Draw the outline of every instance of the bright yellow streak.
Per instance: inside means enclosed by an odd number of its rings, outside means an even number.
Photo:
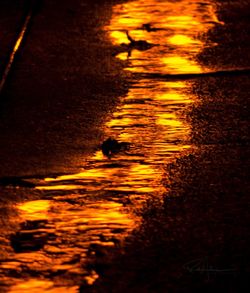
[[[129,27],[135,27],[141,24],[141,20],[140,19],[132,18],[119,18],[118,20],[118,24],[123,25],[125,25]]]
[[[167,87],[170,88],[176,89],[177,88],[185,88],[187,86],[186,83],[187,82],[179,81],[174,81],[172,82],[166,82]]]
[[[189,15],[179,15],[181,16],[175,15],[177,16],[169,16],[166,18],[166,22],[168,27],[176,28],[180,28],[191,29],[192,27],[196,27],[200,25],[200,24],[198,21],[194,20],[193,16]]]
[[[183,128],[183,123],[179,120],[177,118],[175,114],[173,113],[159,113],[158,116],[157,123],[161,125],[170,127],[174,128],[181,127]]]
[[[67,184],[64,185],[62,184],[58,185],[44,186],[37,186],[36,189],[41,190],[68,190],[81,189],[81,186],[77,185],[73,185]]]
[[[14,293],[28,293],[32,292],[36,293],[40,292],[53,293],[74,293],[78,292],[78,286],[68,287],[54,287],[53,289],[54,284],[52,281],[35,279],[29,279],[29,280],[19,283],[11,287],[9,291],[7,292]]]
[[[177,34],[175,35],[170,37],[168,40],[170,44],[184,46],[188,46],[201,44],[201,42],[197,40],[195,40],[189,36],[187,35],[183,35]]]
[[[28,220],[34,220],[43,219],[47,219],[48,217],[48,212],[50,208],[51,202],[52,201],[46,200],[36,200],[32,201],[29,201],[18,205],[17,207],[21,212],[21,216]]]
[[[165,93],[156,95],[155,99],[162,101],[168,101],[170,103],[171,101],[172,105],[174,103],[178,103],[185,104],[194,102],[189,98],[189,97],[179,93],[178,92],[170,91]]]
[[[119,54],[116,56],[116,57],[121,60],[124,61],[128,59],[128,52],[123,52]]]
[[[198,73],[202,72],[200,66],[193,61],[192,61],[186,58],[188,57],[177,56],[174,56],[170,57],[166,57],[162,58],[163,63],[166,65],[169,70],[169,72],[178,70],[177,71],[180,73]]]
[[[135,136],[133,135],[137,135],[136,134],[125,132],[120,134],[120,139],[123,141],[131,141],[131,139]]]
[[[12,51],[9,58],[7,65],[4,70],[2,77],[0,81],[0,94],[3,88],[10,71],[15,58],[15,56],[23,40],[29,24],[30,23],[33,12],[31,9],[26,17],[20,33]]]
[[[116,31],[112,31],[111,30],[110,35],[114,43],[114,45],[119,45],[123,43],[125,44],[129,44],[129,41],[125,33],[126,32]]]
[[[124,118],[122,119],[113,119],[109,122],[107,124],[108,127],[116,126],[120,125],[118,126],[123,126],[130,125],[132,121],[131,122],[131,118]]]

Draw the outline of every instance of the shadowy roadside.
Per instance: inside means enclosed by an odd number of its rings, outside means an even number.
[[[123,64],[112,56],[112,46],[107,34],[103,30],[104,25],[108,23],[112,12],[112,1],[105,0],[85,1],[76,0],[70,1],[40,1],[40,7],[32,21],[32,25],[24,44],[21,49],[1,98],[0,131],[1,144],[0,149],[0,162],[1,166],[0,177],[6,176],[47,175],[52,173],[76,171],[80,167],[86,155],[92,153],[100,143],[103,137],[102,126],[117,103],[118,97],[127,91],[126,77],[123,72]],[[5,38],[2,52],[4,56],[17,27],[13,20],[18,14],[18,20],[22,6],[14,1],[15,5],[6,5],[1,7],[1,14],[14,15],[9,20],[5,19],[4,25],[13,27],[9,36]]]
[[[214,29],[204,36],[205,39],[209,39],[210,43],[215,45],[213,46],[208,46],[198,57],[198,61],[206,66],[216,70],[218,67],[225,70],[227,69],[248,68],[250,67],[249,35],[250,25],[249,19],[250,19],[250,1],[218,0],[215,2],[218,19],[226,24],[224,25],[215,25]]]

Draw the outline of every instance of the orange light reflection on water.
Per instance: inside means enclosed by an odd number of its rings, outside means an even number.
[[[178,46],[185,46],[189,48],[190,50],[190,48],[195,51],[198,51],[198,46],[202,45],[201,44],[201,41],[200,41],[193,39],[189,36],[179,34],[177,34],[170,37],[169,36],[168,42],[171,44]]]
[[[88,159],[81,172],[42,180],[40,185],[36,187],[47,199],[24,202],[17,206],[22,222],[44,220],[43,233],[53,233],[56,239],[48,241],[40,251],[25,252],[15,254],[15,266],[17,271],[22,270],[22,264],[46,277],[47,272],[65,272],[64,281],[68,284],[63,287],[56,287],[56,280],[30,278],[21,282],[18,280],[9,282],[16,283],[9,289],[11,293],[22,292],[76,292],[75,281],[71,279],[72,274],[82,280],[82,271],[88,258],[87,253],[91,244],[115,246],[114,238],[120,237],[113,231],[120,231],[123,238],[138,225],[138,218],[127,206],[139,207],[150,196],[160,197],[166,193],[166,188],[162,183],[165,165],[173,160],[191,147],[189,139],[191,129],[183,114],[196,98],[186,91],[191,86],[186,81],[164,81],[145,79],[136,79],[125,97],[121,97],[120,103],[113,115],[112,119],[105,124],[104,129],[106,137],[113,137],[120,141],[130,142],[130,149],[114,156],[110,159],[105,157],[100,150]],[[198,1],[174,1],[138,0],[114,6],[112,19],[106,28],[114,45],[129,43],[124,30],[129,30],[132,37],[136,40],[144,40],[157,45],[147,50],[132,50],[131,55],[123,51],[117,57],[124,60],[129,60],[127,69],[135,73],[142,72],[172,73],[170,74],[202,72],[206,70],[197,63],[195,57],[205,46],[198,36],[206,33],[217,21],[213,0],[203,5]],[[98,274],[92,271],[85,279],[90,285],[98,278]],[[159,30],[148,32],[141,28],[144,23],[150,23]],[[4,262],[5,267],[13,268],[13,262]],[[75,263],[71,260],[80,256],[80,260]]]
[[[10,288],[9,293],[28,293],[32,292],[36,293],[40,292],[53,293],[74,293],[78,292],[78,286],[68,287],[54,287],[54,283],[47,280],[34,279],[30,279],[26,282],[20,282]]]
[[[159,2],[155,0],[144,1],[139,0],[115,5],[113,9],[113,16],[110,24],[105,29],[110,32],[110,37],[114,45],[120,45],[123,43],[129,43],[124,30],[128,30],[131,36],[136,40],[145,40],[150,43],[158,45],[147,50],[135,48],[132,52],[130,57],[124,51],[116,56],[122,60],[130,59],[130,64],[126,69],[133,72],[156,72],[177,74],[178,73],[197,73],[207,71],[195,62],[195,56],[204,49],[205,43],[201,40],[199,40],[199,36],[204,34],[215,25],[215,23],[222,25],[216,15],[216,7],[213,1],[208,1],[204,4],[195,0],[185,1],[185,0],[176,2],[172,1]],[[150,22],[152,28],[157,30],[148,31],[143,29],[143,25]]]
[[[168,161],[179,152],[186,150],[191,146],[188,144],[189,130],[189,126],[179,112],[192,102],[193,104],[193,97],[185,94],[186,82],[177,81],[165,82],[145,80],[141,80],[131,88],[127,95],[123,100],[122,104],[113,115],[112,119],[106,123],[106,130],[107,136],[115,137],[122,141],[133,143],[128,155],[123,153],[113,157],[111,161],[103,156],[101,151],[96,152],[90,161],[93,167],[85,168],[81,173],[59,176],[56,178],[45,178],[45,184],[36,187],[41,190],[69,190],[82,189],[88,191],[97,191],[101,189],[104,191],[129,192],[137,194],[150,193],[158,193],[164,188],[160,183],[162,176],[162,172],[159,168],[158,164],[162,164],[166,159]]]
[[[25,219],[26,220],[41,220],[46,219],[48,218],[48,214],[50,207],[50,201],[48,200],[35,200],[33,201],[29,201],[18,205],[17,207],[19,210],[21,214]]]
[[[177,67],[178,69],[178,73],[201,73],[202,71],[201,67],[195,62],[186,58],[187,57],[177,56],[172,56],[168,57],[163,57],[162,59],[162,63],[166,65],[168,69],[172,72],[176,70]]]
[[[32,233],[46,235],[53,234],[56,239],[52,242],[48,240],[45,244],[43,248],[36,251],[24,251],[15,255],[15,263],[6,261],[0,268],[21,270],[23,262],[31,271],[42,272],[46,272],[67,271],[68,277],[64,280],[65,286],[57,286],[57,280],[50,279],[50,281],[41,279],[29,278],[21,280],[13,278],[11,282],[15,284],[11,287],[9,292],[28,292],[28,290],[34,292],[78,292],[75,284],[76,280],[71,278],[71,274],[78,274],[80,281],[84,279],[90,285],[100,276],[94,271],[88,274],[84,271],[81,257],[85,261],[87,252],[91,243],[102,244],[101,237],[109,239],[112,230],[121,229],[126,234],[134,228],[135,218],[127,215],[123,210],[123,204],[112,201],[108,201],[104,199],[97,201],[81,199],[78,194],[67,194],[64,198],[60,195],[52,197],[54,199],[27,201],[16,206],[19,211],[19,216],[18,220],[22,222],[38,222],[42,223],[42,227],[35,227],[30,230],[22,230],[22,233]],[[103,244],[111,246],[115,245],[111,237],[110,241],[106,240]],[[77,204],[74,205],[66,202],[69,200],[77,200]],[[76,257],[80,258],[78,263],[71,262]]]
[[[103,201],[92,203],[85,207],[80,208],[73,211],[70,209],[72,206],[58,202],[55,200],[33,200],[35,201],[24,202],[23,204],[19,204],[17,207],[20,212],[20,216],[22,220],[28,221],[35,220],[49,220],[56,221],[56,227],[62,229],[65,227],[66,231],[70,227],[75,228],[75,223],[87,225],[93,224],[98,225],[98,223],[104,223],[125,225],[132,224],[132,219],[128,218],[126,214],[121,211],[122,204],[110,201]],[[58,222],[57,223],[56,219],[63,216],[64,221]]]

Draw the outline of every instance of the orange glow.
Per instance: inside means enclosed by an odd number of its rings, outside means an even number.
[[[104,156],[100,148],[96,152],[79,163],[82,167],[77,173],[39,179],[34,179],[35,184],[39,183],[33,192],[36,199],[38,194],[44,199],[27,201],[17,205],[18,216],[13,220],[20,229],[13,232],[20,249],[26,243],[26,235],[32,250],[22,250],[15,254],[15,247],[11,247],[8,240],[9,260],[0,265],[0,272],[16,270],[18,276],[25,266],[25,270],[23,280],[6,277],[10,293],[25,292],[73,293],[79,291],[79,285],[84,280],[91,286],[99,277],[96,271],[86,268],[90,255],[98,255],[98,250],[108,253],[105,249],[119,245],[140,223],[140,217],[134,211],[140,209],[148,198],[155,197],[161,200],[166,193],[167,188],[162,182],[165,172],[165,165],[171,162],[191,148],[190,136],[191,126],[185,118],[185,113],[195,100],[190,89],[191,81],[160,80],[152,78],[146,79],[144,75],[136,74],[126,95],[121,97],[117,107],[112,110],[112,117],[101,127],[105,138],[111,137],[129,145],[128,149],[120,151],[109,158]],[[171,74],[178,78],[178,74],[207,72],[197,61],[197,56],[205,47],[204,41],[199,39],[200,35],[204,34],[212,27],[214,22],[221,23],[217,20],[214,2],[209,0],[201,7],[201,2],[196,0],[178,1],[137,0],[115,5],[110,23],[105,28],[113,45],[120,46],[119,53],[116,57],[127,62],[123,62],[132,73],[147,73]],[[136,41],[141,40],[155,45],[148,48],[136,46],[131,41],[131,46],[123,46],[129,42],[124,30],[129,30],[130,34]],[[146,31],[142,24],[148,24],[154,29]],[[34,278],[34,274],[29,276],[27,272],[36,272],[39,279]],[[32,247],[34,240],[38,241],[39,247]]]
[[[204,49],[204,44],[198,37],[205,33],[214,26],[214,23],[222,24],[218,19],[213,1],[207,2],[205,7],[198,2],[194,0],[189,1],[188,3],[184,0],[176,2],[167,1],[159,3],[155,0],[144,1],[140,0],[121,4],[115,5],[113,9],[113,16],[110,23],[105,29],[110,32],[110,37],[114,45],[119,45],[123,43],[129,43],[124,31],[128,29],[132,37],[136,40],[143,40],[149,43],[158,45],[147,50],[141,50],[137,48],[132,49],[129,67],[126,69],[133,72],[154,72],[178,74],[179,73],[196,73],[206,71],[205,69],[200,67],[196,62],[195,56]],[[148,32],[143,29],[143,24],[152,23],[152,27],[159,30]],[[126,60],[129,56],[123,52],[116,57],[122,60]]]
[[[168,72],[172,72],[173,71],[180,73],[198,73],[202,72],[202,71],[199,65],[198,65],[193,61],[181,56],[172,56],[170,57],[166,57],[162,58],[163,63],[167,66],[168,70]]]
[[[48,217],[48,213],[50,206],[50,201],[48,200],[33,200],[35,201],[30,201],[22,203],[23,204],[18,205],[18,209],[20,210],[21,214],[21,216],[27,220],[34,220],[47,219]]]
[[[155,98],[160,101],[168,102],[170,104],[176,103],[175,104],[179,103],[184,104],[188,104],[193,102],[190,98],[184,95],[174,91],[171,91],[169,92],[157,95],[156,96]]]
[[[183,46],[189,46],[189,49],[191,45],[200,45],[201,43],[200,41],[192,39],[190,36],[184,35],[175,35],[171,37],[168,40],[170,44]]]
[[[12,286],[8,292],[13,293],[18,293],[23,292],[21,293],[40,292],[57,293],[61,292],[62,293],[74,293],[78,292],[78,288],[77,286],[69,287],[53,287],[54,283],[46,280],[32,279],[27,280],[29,281],[24,282],[20,282],[16,285]]]
[[[159,113],[158,116],[157,123],[161,125],[168,126],[176,129],[178,127],[182,127],[182,125],[181,121],[177,119],[175,115],[172,113]]]
[[[128,39],[125,33],[120,31],[111,31],[110,35],[113,40],[114,40],[114,44],[117,45],[123,44],[121,43],[127,44],[129,43]]]
[[[51,186],[47,185],[46,187],[46,185],[42,186],[37,186],[36,189],[41,190],[49,190],[47,191],[52,190],[50,191],[55,190],[68,190],[81,189],[81,187],[77,185],[72,185],[74,184],[70,185],[66,184],[65,185],[61,184],[62,185]]]
[[[180,88],[186,88],[186,82],[180,81],[173,81],[175,82],[168,81],[167,84],[169,88],[177,89]],[[183,95],[182,98],[184,98]],[[176,98],[176,95],[175,96]]]
[[[99,276],[95,271],[91,271],[91,274],[89,276],[85,277],[85,279],[88,285],[92,285],[99,277]]]
[[[127,52],[123,52],[119,54],[118,53],[117,58],[123,61],[127,60],[128,58],[128,53]]]
[[[192,29],[190,28],[196,27],[200,25],[200,24],[201,23],[194,19],[193,15],[179,15],[175,16],[170,16],[166,18],[166,23],[168,23],[168,27],[174,28],[175,29],[184,28],[187,30]],[[189,11],[189,13],[192,13],[194,11]]]
[[[20,216],[22,222],[45,220],[43,225],[37,228],[35,226],[30,230],[23,231],[23,233],[36,233],[37,236],[42,235],[46,238],[47,233],[52,233],[63,242],[50,242],[45,243],[44,248],[37,251],[32,251],[22,252],[15,255],[16,262],[5,262],[3,266],[1,264],[0,269],[15,269],[20,270],[23,262],[31,270],[44,272],[48,271],[66,271],[70,273],[84,274],[81,279],[85,278],[88,284],[92,284],[99,276],[93,269],[87,277],[84,272],[81,263],[75,263],[70,261],[77,255],[84,256],[91,243],[113,246],[116,244],[111,240],[102,243],[98,235],[112,235],[111,231],[114,229],[120,229],[125,231],[126,235],[134,228],[136,216],[131,217],[122,210],[123,204],[103,199],[101,201],[85,202],[85,205],[81,205],[73,206],[66,201],[62,202],[62,196],[58,195],[52,200],[37,200],[31,201],[18,205]],[[11,287],[9,292],[17,293],[18,292],[50,292],[78,292],[78,286],[75,286],[75,281],[70,278],[66,278],[64,282],[66,286],[55,286],[57,282],[40,279],[28,278],[25,280],[11,279],[16,284]],[[77,237],[79,247],[64,246],[64,243],[75,243]],[[79,199],[79,194],[73,194],[66,197],[70,200]]]

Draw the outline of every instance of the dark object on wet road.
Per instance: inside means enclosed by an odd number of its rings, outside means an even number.
[[[157,44],[153,44],[148,42],[144,40],[137,40],[133,39],[129,33],[129,31],[125,30],[126,35],[130,43],[129,44],[125,43],[123,43],[118,47],[116,48],[114,53],[111,55],[115,56],[120,53],[123,52],[128,52],[128,59],[131,55],[131,53],[133,50],[144,51],[148,50],[155,46],[159,46]]]
[[[128,149],[130,144],[126,142],[119,142],[115,139],[109,138],[103,142],[101,146],[102,151],[105,156],[110,157],[115,154],[121,151],[124,151]]]
[[[152,27],[151,23],[147,23],[142,25],[142,29],[147,31],[148,32],[154,32],[162,29],[158,28]]]
[[[144,40],[134,40],[131,36],[127,30],[125,31],[127,36],[127,37],[130,42],[129,47],[133,49],[136,49],[142,51],[147,50],[151,48],[155,45],[148,42]]]

